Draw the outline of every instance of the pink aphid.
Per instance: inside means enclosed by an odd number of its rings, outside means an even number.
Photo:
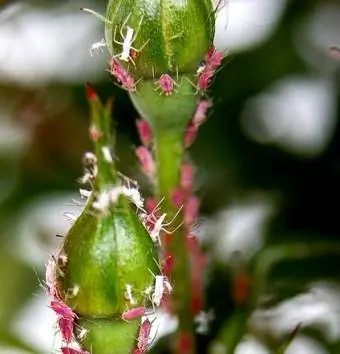
[[[50,306],[56,313],[62,317],[67,320],[73,321],[75,319],[76,315],[72,310],[72,309],[67,306],[67,305],[60,301],[52,300],[50,304]]]
[[[145,145],[150,145],[152,140],[152,132],[150,127],[148,123],[144,120],[138,120],[136,123],[137,129],[141,140],[144,146]]]
[[[148,343],[151,330],[152,326],[152,324],[149,319],[146,319],[142,324],[139,331],[137,347],[142,353],[146,352],[148,348]]]
[[[190,196],[185,204],[184,209],[184,224],[189,227],[190,226],[196,221],[200,204],[199,199],[195,196]]]
[[[127,321],[142,317],[144,314],[145,316],[146,308],[147,307],[135,307],[137,308],[133,308],[122,313],[121,318],[125,321]]]
[[[192,120],[192,124],[197,127],[198,127],[204,123],[207,117],[207,113],[208,109],[212,106],[212,104],[211,100],[201,100],[198,104],[195,114]]]
[[[167,74],[162,74],[160,77],[160,79],[158,81],[159,86],[164,94],[167,96],[172,95],[174,87],[174,80]]]
[[[117,79],[118,83],[121,83],[123,88],[124,88],[129,91],[135,91],[135,83],[133,77],[120,65],[118,61],[113,58],[112,58],[110,66],[111,68],[111,74]]]
[[[205,68],[199,77],[198,83],[198,87],[200,90],[204,90],[208,88],[211,82],[211,78],[212,78],[214,74],[214,70],[207,66]]]
[[[153,176],[155,171],[155,164],[152,156],[150,151],[146,148],[146,147],[143,146],[136,148],[136,154],[141,164],[142,168],[146,175],[151,176]]]
[[[89,354],[89,352],[87,351],[80,350],[66,347],[62,347],[61,350],[62,354]]]
[[[183,190],[187,191],[192,189],[194,176],[194,169],[192,165],[188,164],[183,164],[181,167],[181,171],[180,186]]]
[[[62,317],[61,316],[58,320],[59,327],[63,340],[69,342],[71,341],[73,337],[73,333],[74,325],[73,320],[66,319]]]
[[[187,148],[191,146],[195,140],[197,136],[198,128],[192,124],[190,124],[187,128],[186,133],[185,131],[184,144],[185,148]]]
[[[178,208],[182,206],[184,202],[185,196],[185,195],[182,189],[180,188],[176,188],[172,191],[171,196],[171,200],[173,204],[174,205]]]
[[[217,50],[212,46],[209,50],[205,57],[206,65],[208,67],[213,70],[217,69],[221,64],[223,59],[223,53],[219,51],[215,51]]]

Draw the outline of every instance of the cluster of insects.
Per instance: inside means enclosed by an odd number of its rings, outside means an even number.
[[[76,313],[69,307],[65,304],[60,295],[56,280],[57,272],[61,272],[57,264],[65,265],[67,261],[67,256],[60,250],[56,255],[51,257],[46,265],[46,292],[52,299],[50,303],[50,308],[55,312],[58,317],[57,322],[62,339],[64,343],[60,350],[64,354],[89,354],[89,352],[79,349],[71,348],[67,346],[74,340],[74,335],[75,321],[77,317]],[[77,337],[80,341],[86,336],[87,330],[81,328]],[[80,289],[76,287],[72,291],[71,296],[76,294]]]

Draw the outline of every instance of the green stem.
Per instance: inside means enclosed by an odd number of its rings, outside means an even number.
[[[190,336],[192,347],[191,351],[185,353],[195,353],[193,314],[191,300],[190,278],[190,271],[188,254],[186,244],[186,236],[183,224],[173,232],[169,243],[163,245],[166,253],[174,256],[174,266],[172,270],[171,277],[174,286],[173,299],[174,312],[178,317],[179,323],[177,335],[177,340],[182,335]],[[174,130],[160,130],[155,137],[157,172],[157,190],[156,195],[159,200],[164,199],[162,203],[162,212],[167,213],[167,221],[171,221],[178,212],[178,208],[172,203],[171,198],[172,191],[179,186],[180,174],[181,166],[184,153],[183,140],[183,131]],[[183,210],[174,221],[174,226],[168,226],[175,229],[179,222],[183,220]]]

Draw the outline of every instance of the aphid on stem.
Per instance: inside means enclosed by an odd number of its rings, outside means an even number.
[[[91,354],[87,351],[86,351],[70,348],[66,347],[62,347],[61,350],[62,354]]]
[[[52,300],[50,304],[50,306],[56,313],[57,314],[64,318],[64,319],[72,321],[77,317],[75,313],[73,312],[71,308],[70,308],[64,303],[60,301]]]
[[[152,324],[149,319],[146,319],[142,324],[139,331],[137,347],[140,351],[142,353],[146,352],[147,348],[148,350],[148,345],[150,333],[151,332]]]

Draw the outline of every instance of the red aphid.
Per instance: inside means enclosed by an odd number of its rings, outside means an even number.
[[[185,148],[187,148],[191,146],[195,140],[197,136],[198,130],[198,128],[192,124],[190,124],[187,128],[186,133],[185,131],[184,144]]]
[[[137,129],[141,140],[144,146],[145,145],[150,145],[152,141],[152,132],[150,127],[148,123],[144,120],[138,120],[136,123]]]
[[[153,176],[155,171],[155,164],[152,156],[150,151],[146,148],[146,147],[142,146],[137,148],[135,152],[141,164],[141,166],[144,172],[149,176]]]
[[[142,317],[146,312],[146,307],[135,307],[137,308],[133,308],[122,313],[121,318],[126,321],[127,321]]]
[[[171,95],[173,93],[174,85],[174,80],[167,74],[162,74],[158,82],[159,86],[164,94],[167,96]]]
[[[61,350],[62,354],[91,354],[87,351],[86,351],[70,348],[66,347],[62,347]]]
[[[196,127],[198,127],[204,123],[207,117],[207,113],[208,109],[212,106],[212,104],[211,100],[201,100],[198,104],[195,114],[192,120],[192,124]]]
[[[131,48],[129,52],[129,56],[130,58],[133,62],[139,57],[140,53],[140,52],[135,50]]]
[[[62,317],[61,316],[58,320],[59,327],[63,340],[67,341],[65,342],[69,342],[72,340],[73,336],[74,323],[73,320],[66,319]]]
[[[139,331],[137,347],[142,353],[146,351],[148,347],[148,343],[151,330],[152,326],[152,323],[148,320],[150,319],[146,319],[142,324]]]
[[[70,308],[64,303],[60,301],[52,300],[50,304],[50,306],[56,313],[62,317],[67,320],[73,321],[75,319],[76,315],[72,310],[71,308]]]

